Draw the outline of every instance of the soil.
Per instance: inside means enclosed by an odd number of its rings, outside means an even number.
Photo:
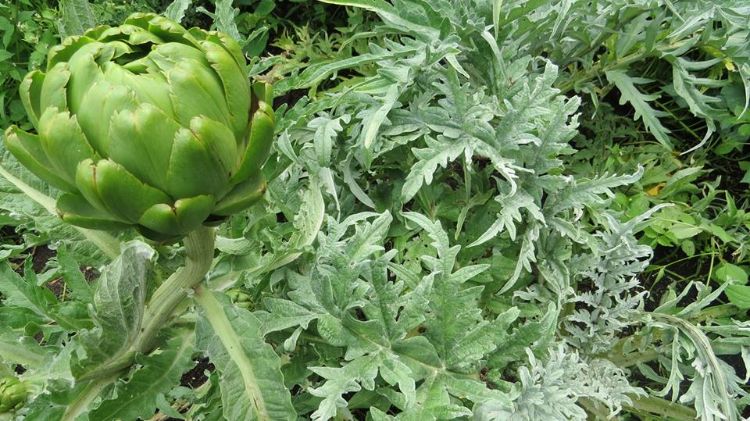
[[[208,360],[210,359],[204,357],[196,360],[196,364],[193,369],[184,374],[181,378],[180,386],[188,387],[194,389],[205,383],[208,379],[205,373],[207,370],[211,372],[215,371],[215,366]]]
[[[640,279],[642,287],[650,292],[645,300],[645,311],[652,311],[657,307],[663,295],[675,279],[675,276],[669,275],[663,277],[657,281],[656,279],[657,271],[642,274]],[[699,257],[694,259],[685,259],[677,263],[669,265],[669,270],[674,273],[686,278],[701,278],[705,279],[708,275],[705,265],[700,265]],[[676,255],[669,256],[674,253],[674,249],[665,247],[657,246],[654,250],[654,256],[652,259],[652,264],[660,264],[667,263],[671,260],[679,260],[687,257],[680,252]],[[685,297],[686,301],[690,301],[695,298],[695,290],[693,290]]]

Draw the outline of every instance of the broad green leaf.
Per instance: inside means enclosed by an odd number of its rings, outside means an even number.
[[[95,327],[79,332],[76,338],[85,351],[85,357],[76,363],[74,373],[81,375],[87,372],[100,369],[117,360],[125,354],[140,332],[148,281],[150,280],[154,250],[144,243],[134,241],[124,245],[122,254],[113,262],[102,270],[102,274],[98,280],[93,302],[93,316]]]
[[[401,192],[401,199],[403,203],[410,201],[417,193],[421,188],[424,183],[428,185],[432,183],[433,177],[439,166],[443,168],[463,154],[469,146],[466,142],[451,140],[444,138],[433,139],[429,137],[425,137],[428,148],[414,149],[412,151],[418,160],[412,167],[407,177]]]
[[[185,13],[192,4],[192,0],[174,0],[166,9],[164,15],[170,19],[179,22],[184,18]]]
[[[71,295],[75,298],[83,302],[88,303],[93,301],[93,290],[81,272],[77,263],[70,254],[65,246],[62,246],[57,248],[57,258],[64,281],[71,289]]]
[[[180,332],[173,335],[163,348],[158,349],[149,355],[140,357],[136,360],[140,367],[126,383],[116,384],[116,398],[103,401],[97,408],[88,415],[90,419],[103,420],[125,420],[146,419],[152,416],[157,406],[157,397],[166,392],[179,383],[182,374],[193,366],[192,355],[194,351],[194,334],[186,332]]]
[[[40,369],[51,357],[51,353],[52,349],[40,346],[36,341],[29,337],[23,336],[19,337],[19,333],[8,329],[0,328],[0,361],[7,363],[21,364],[27,369]]]
[[[12,270],[8,263],[4,262],[0,264],[0,292],[3,296],[3,306],[15,306],[30,309],[40,317],[49,321],[54,318],[49,312],[58,305],[58,301],[51,290],[28,281],[35,279],[27,275],[25,279]],[[25,269],[30,269],[31,265],[27,265]]]
[[[493,352],[489,360],[491,368],[502,369],[509,363],[513,362],[525,349],[530,348],[535,354],[542,355],[546,350],[547,345],[553,340],[558,317],[558,311],[554,303],[550,303],[545,314],[538,320],[532,320],[514,329],[508,334],[506,339]]]
[[[725,289],[725,293],[730,302],[736,306],[741,309],[746,310],[750,309],[750,287],[745,285],[730,285]]]
[[[258,312],[254,313],[261,323],[261,331],[264,336],[269,333],[286,329],[292,327],[301,326],[305,329],[313,319],[314,320],[320,315],[310,311],[303,307],[291,301],[274,298],[268,298],[264,300],[264,306],[267,312]]]
[[[377,376],[380,359],[378,355],[374,355],[356,359],[340,368],[322,367],[309,367],[309,369],[325,379],[325,383],[321,386],[311,389],[310,393],[323,399],[315,412],[310,416],[314,420],[328,420],[336,416],[338,408],[346,408],[347,402],[342,395],[358,391],[363,387],[368,390],[373,390],[375,377]]]
[[[741,267],[727,262],[723,262],[716,268],[713,274],[713,277],[720,282],[724,283],[729,282],[744,285],[748,283],[748,273]]]
[[[202,309],[197,328],[197,337],[198,347],[206,352],[220,374],[221,397],[224,417],[231,420],[263,420],[267,419],[280,420],[295,420],[297,417],[280,369],[280,359],[271,346],[265,342],[261,330],[261,325],[257,318],[246,310],[233,307],[224,296],[202,289],[197,292],[195,297]]]
[[[61,0],[59,6],[60,13],[62,18],[58,23],[60,32],[63,37],[78,35],[82,35],[85,31],[94,27],[97,23],[88,0]]]

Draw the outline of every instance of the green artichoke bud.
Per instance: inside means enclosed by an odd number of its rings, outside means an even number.
[[[4,377],[0,379],[0,414],[8,412],[22,408],[26,401],[28,392],[26,385],[18,379],[14,377]]]
[[[166,18],[152,14],[133,14],[119,27],[97,27],[80,36],[68,38],[49,52],[46,73],[34,71],[25,76],[20,89],[22,102],[36,130],[36,135],[12,126],[6,131],[6,148],[26,167],[39,177],[63,191],[56,204],[62,220],[81,227],[97,229],[118,229],[135,226],[145,237],[161,241],[178,239],[203,224],[214,223],[257,202],[262,196],[266,186],[261,170],[268,156],[273,138],[274,120],[271,87],[264,83],[248,84],[245,57],[238,44],[225,34],[193,28],[189,30]]]
[[[247,292],[241,288],[234,288],[227,291],[227,295],[230,299],[233,304],[237,306],[248,310],[252,310],[254,306],[254,301],[252,295]]]

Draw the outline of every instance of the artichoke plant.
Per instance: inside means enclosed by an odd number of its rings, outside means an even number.
[[[261,169],[268,156],[273,137],[274,116],[270,86],[264,83],[248,84],[245,58],[238,44],[225,34],[194,28],[187,30],[177,23],[155,14],[133,14],[119,27],[96,27],[83,35],[68,38],[49,52],[46,72],[32,71],[22,82],[20,94],[36,133],[28,132],[12,125],[6,132],[6,147],[30,171],[62,191],[57,200],[58,213],[65,221],[81,227],[108,230],[135,227],[146,237],[161,241],[178,239],[202,225],[213,223],[258,201],[263,195],[265,184]]]
[[[0,379],[0,414],[19,409],[24,405],[27,399],[28,390],[25,384],[15,377],[4,377]]]

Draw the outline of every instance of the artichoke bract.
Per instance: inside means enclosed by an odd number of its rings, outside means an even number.
[[[0,414],[20,409],[25,403],[27,399],[28,390],[25,384],[15,377],[4,377],[0,379]]]
[[[63,220],[80,227],[109,230],[135,227],[146,237],[159,241],[176,240],[205,223],[210,224],[247,207],[262,198],[266,185],[261,170],[268,156],[273,138],[274,120],[271,87],[266,83],[248,83],[245,59],[239,44],[225,34],[193,28],[189,30],[164,17],[152,14],[133,14],[119,27],[97,27],[80,36],[68,38],[49,51],[46,73],[34,71],[25,76],[20,89],[21,100],[37,133],[29,133],[12,125],[6,132],[6,148],[34,174],[63,192],[57,200],[57,209]]]

